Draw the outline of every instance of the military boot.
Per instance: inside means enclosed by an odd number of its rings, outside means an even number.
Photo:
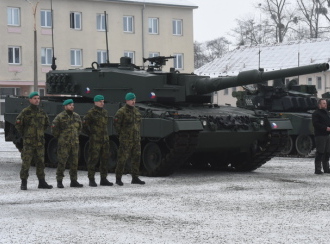
[[[45,189],[51,189],[54,187],[52,185],[48,185],[46,181],[44,180],[46,179],[39,179],[39,181],[38,188]]]
[[[111,186],[114,184],[106,179],[108,178],[101,178],[100,183],[100,185],[105,186]]]
[[[94,178],[90,179],[89,180],[89,186],[93,187],[97,187],[97,185]]]
[[[120,186],[123,186],[124,185],[121,179],[121,177],[116,177],[116,184]]]
[[[21,190],[27,190],[27,179],[22,179],[21,182]]]
[[[145,182],[141,180],[136,176],[133,176],[132,179],[131,184],[142,184],[140,185],[145,184]]]
[[[57,180],[57,188],[64,188],[64,186],[62,182],[62,180]]]
[[[81,184],[76,180],[71,180],[70,187],[80,187],[78,188],[83,187],[83,184]]]

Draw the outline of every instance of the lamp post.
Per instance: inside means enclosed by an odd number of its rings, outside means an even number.
[[[25,0],[32,6],[32,10],[34,18],[34,91],[38,91],[38,70],[37,53],[37,36],[36,21],[37,7],[40,1],[41,0],[39,0],[34,4],[30,1],[32,0]]]

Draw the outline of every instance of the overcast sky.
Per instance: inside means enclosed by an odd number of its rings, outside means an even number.
[[[234,41],[234,39],[229,37],[228,34],[236,25],[235,19],[240,19],[249,16],[260,16],[260,12],[253,6],[258,4],[258,0],[188,0],[191,2],[199,6],[198,8],[194,10],[194,41],[202,42],[212,40],[219,37],[224,36],[229,40]]]

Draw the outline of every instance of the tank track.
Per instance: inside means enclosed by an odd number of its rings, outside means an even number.
[[[284,147],[286,143],[287,137],[288,136],[287,131],[272,131],[270,134],[270,139],[265,148],[265,150],[261,150],[254,154],[255,155],[250,154],[248,158],[243,159],[241,162],[233,164],[232,167],[237,171],[245,172],[248,171],[252,171],[260,167],[268,161],[279,154]]]
[[[189,156],[194,152],[198,142],[198,132],[194,131],[182,131],[174,134],[169,138],[165,142],[168,149],[163,154],[160,165],[156,169],[150,172],[144,169],[140,171],[141,175],[146,176],[150,176],[154,177],[161,176],[168,176],[174,173],[179,167],[183,165]]]

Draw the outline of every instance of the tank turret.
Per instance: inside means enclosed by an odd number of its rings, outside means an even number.
[[[104,67],[94,63],[91,68],[79,70],[51,71],[47,74],[46,86],[48,94],[76,95],[89,98],[91,99],[102,91],[108,102],[122,101],[122,99],[127,92],[132,91],[137,95],[137,102],[181,103],[186,102],[208,103],[212,102],[212,92],[232,87],[241,86],[259,83],[272,79],[276,79],[285,76],[293,76],[311,73],[320,72],[327,69],[328,64],[320,64],[282,70],[269,72],[264,72],[261,70],[244,71],[233,77],[224,77],[214,78],[199,76],[192,74],[182,74],[172,68],[171,72],[162,72],[160,68],[168,58],[173,58],[172,56],[166,57],[161,56],[143,60],[147,61],[151,61],[153,65],[149,66],[147,71],[141,69],[132,64],[130,58],[122,57],[120,64],[108,64]]]
[[[285,77],[291,77],[306,74],[316,73],[328,70],[330,65],[327,62],[322,64],[310,65],[291,69],[291,71],[284,70],[268,72],[263,74],[264,80],[274,80],[273,85],[269,86],[264,83],[259,83],[253,87],[244,87],[245,91],[235,91],[232,95],[237,98],[236,106],[238,107],[253,110],[260,110],[272,112],[276,112],[284,118],[289,118],[294,128],[289,133],[289,139],[286,146],[281,153],[283,155],[287,155],[308,156],[314,148],[314,132],[311,119],[311,111],[317,107],[317,91],[315,85],[299,85],[296,79],[290,80],[285,86]]]

